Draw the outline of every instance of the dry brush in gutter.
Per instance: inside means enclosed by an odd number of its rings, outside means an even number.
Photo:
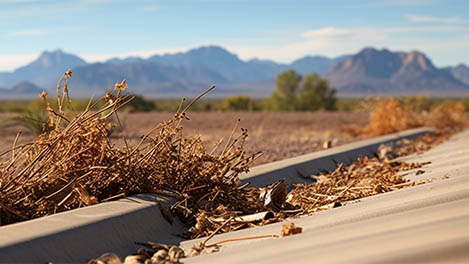
[[[288,195],[287,202],[303,209],[303,213],[310,214],[318,211],[330,209],[346,204],[347,202],[374,195],[399,189],[405,187],[414,185],[414,182],[404,179],[398,172],[419,168],[423,166],[423,163],[389,162],[373,158],[364,157],[358,159],[347,167],[342,164],[332,172],[323,174],[319,176],[312,176],[318,181],[312,185],[302,184],[298,184]]]
[[[81,113],[75,113],[72,108],[69,112],[64,108],[71,103],[68,94],[68,79],[72,76],[69,70],[61,79],[57,87],[58,109],[52,109],[48,104],[49,120],[47,125],[51,127],[51,131],[41,134],[34,142],[19,146],[14,144],[10,151],[3,153],[3,160],[0,165],[0,220],[3,225],[31,219],[138,193],[152,193],[170,189],[180,201],[171,208],[190,226],[194,226],[201,215],[219,212],[240,215],[258,212],[262,209],[255,194],[239,184],[238,174],[247,171],[251,164],[261,153],[247,154],[243,147],[248,132],[243,129],[239,136],[234,128],[232,136],[223,145],[221,141],[212,151],[206,150],[199,136],[191,137],[183,135],[182,120],[187,117],[186,112],[198,97],[183,108],[183,103],[173,118],[156,126],[144,136],[136,146],[129,146],[124,136],[124,147],[120,148],[111,143],[109,139],[111,129],[119,123],[118,110],[132,99],[132,95],[125,95],[123,91],[127,88],[125,81],[116,85],[114,91],[93,102]],[[191,230],[190,237],[197,237],[210,232],[200,226]],[[117,124],[111,122],[112,117],[117,120]],[[40,96],[45,99],[47,93]],[[200,96],[210,91],[212,87]]]
[[[403,162],[396,160],[396,158],[426,151],[448,139],[455,130],[440,130],[433,133],[428,133],[413,140],[403,139],[393,144],[383,145],[379,147],[375,157],[370,158],[366,157],[361,157],[347,166],[340,163],[334,171],[321,174],[317,176],[311,176],[317,181],[312,184],[298,184],[290,192],[287,197],[287,203],[302,209],[302,213],[311,214],[318,211],[325,210],[344,205],[348,202],[375,195],[426,182],[415,182],[403,177],[406,175],[401,172],[420,168],[429,163],[409,162]],[[424,170],[418,170],[417,173],[424,173]]]

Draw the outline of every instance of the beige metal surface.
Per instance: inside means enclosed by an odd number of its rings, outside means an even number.
[[[139,246],[135,245],[133,241],[154,241],[173,244],[184,240],[176,235],[183,233],[185,229],[176,221],[171,225],[162,217],[158,204],[152,195],[137,195],[137,196],[69,211],[20,223],[0,227],[0,263],[19,262],[37,262],[72,263],[81,262],[85,263],[90,259],[106,252],[114,252],[122,257],[135,252]],[[322,170],[332,169],[336,166],[336,162],[343,162],[347,163],[359,156],[372,156],[380,144],[393,142],[402,138],[413,138],[432,130],[426,128],[420,128],[357,142],[330,149],[256,167],[242,176],[243,180],[252,182],[253,185],[264,186],[275,181],[280,177],[285,178],[289,184],[293,183],[306,182],[304,178],[300,177],[297,171],[312,173]],[[166,197],[156,196],[164,203],[171,203],[173,199]]]
[[[169,204],[175,200],[164,196],[150,195],[138,195],[136,196],[69,211],[20,223],[0,227],[0,263],[46,263],[50,262],[57,263],[87,263],[91,258],[99,256],[106,252],[116,252],[123,256],[133,254],[139,247],[132,242],[137,241],[148,241],[158,237],[160,242],[169,243],[177,243],[183,239],[176,236],[184,231],[183,225],[175,222],[171,225],[162,216],[158,205],[158,201],[163,204]]]
[[[348,164],[361,156],[373,157],[381,144],[391,144],[403,138],[411,139],[425,134],[434,130],[432,129],[423,127],[399,132],[383,136],[359,141],[325,150],[315,152],[254,167],[247,173],[240,176],[242,182],[250,182],[250,186],[255,187],[262,187],[282,179],[289,185],[300,183],[310,183],[314,182],[308,177],[321,171],[326,171],[335,169],[338,163]]]
[[[423,154],[409,156],[403,159],[410,161],[431,161],[432,163],[423,167],[426,173],[417,176],[411,172],[407,177],[413,180],[429,179],[430,183],[407,188],[363,199],[359,202],[319,213],[315,215],[289,220],[302,228],[304,233],[282,238],[270,238],[224,243],[219,252],[185,259],[183,263],[400,263],[469,263],[469,130],[455,136],[450,140]],[[229,238],[239,238],[259,235],[278,234],[284,222],[215,236],[210,242],[214,242]],[[181,243],[186,250],[202,240],[194,240]]]

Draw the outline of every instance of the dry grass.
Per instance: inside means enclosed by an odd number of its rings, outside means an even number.
[[[190,120],[183,120],[182,124],[186,135],[199,135],[207,148],[211,148],[221,137],[227,139],[230,135],[234,121],[241,119],[240,126],[249,130],[249,136],[244,147],[248,151],[255,152],[261,149],[264,154],[252,164],[255,166],[261,164],[293,157],[322,149],[323,141],[331,141],[332,146],[342,145],[360,139],[345,133],[339,129],[346,124],[355,124],[362,127],[368,123],[368,115],[364,112],[285,112],[281,113],[259,112],[190,112]],[[132,113],[127,116],[125,133],[132,142],[137,141],[140,135],[151,128],[152,122],[161,122],[169,119],[175,114],[160,112],[150,113]],[[9,137],[13,140],[13,134]]]
[[[411,186],[415,183],[406,180],[397,174],[398,172],[416,168],[420,168],[423,164],[417,163],[393,162],[384,162],[374,158],[363,157],[357,160],[347,167],[342,164],[333,172],[316,177],[317,183],[310,185],[302,184],[296,185],[294,189],[290,192],[288,201],[293,205],[301,207],[304,213],[311,214],[317,211],[329,209],[344,205],[347,202],[374,195],[399,189],[407,186]]]
[[[109,119],[114,116],[119,126],[118,109],[131,100],[131,96],[126,96],[121,92],[127,88],[125,81],[117,85],[115,90],[88,107],[85,111],[79,114],[75,113],[72,119],[65,117],[65,106],[68,99],[68,89],[67,85],[71,72],[64,74],[64,85],[57,88],[58,102],[58,109],[47,108],[50,115],[49,124],[54,127],[51,132],[42,134],[32,143],[14,147],[3,155],[10,155],[0,166],[0,218],[3,225],[47,215],[138,193],[149,193],[161,190],[171,190],[181,201],[173,208],[190,225],[195,222],[194,217],[205,212],[214,212],[224,205],[228,211],[249,212],[257,210],[257,205],[251,201],[251,192],[239,187],[238,173],[247,171],[251,163],[258,157],[260,153],[248,154],[243,147],[248,132],[244,130],[238,135],[235,128],[230,138],[224,144],[220,144],[208,152],[199,137],[183,137],[182,120],[186,118],[186,112],[193,102],[182,108],[168,121],[158,124],[149,132],[143,136],[137,145],[129,145],[123,137],[123,147],[117,147],[109,140],[109,133],[114,125]],[[101,101],[105,102],[104,106],[96,109]]]
[[[460,102],[455,104],[448,102],[444,102],[432,108],[430,112],[424,113],[421,115],[424,125],[430,126],[439,129],[453,128],[462,127],[468,126],[469,122],[468,117],[466,113],[466,107]]]
[[[358,199],[415,185],[420,184],[406,179],[399,172],[415,169],[422,167],[426,163],[411,163],[396,161],[395,158],[426,151],[434,146],[439,144],[448,139],[451,134],[440,132],[427,134],[415,140],[404,139],[398,142],[394,145],[382,145],[377,153],[378,157],[369,158],[365,157],[359,158],[348,166],[341,164],[332,172],[323,173],[318,176],[313,176],[318,182],[309,185],[303,184],[296,185],[294,189],[288,194],[287,202],[302,209],[301,213],[312,214],[318,211],[325,210],[345,205],[347,202],[354,201]]]
[[[191,120],[184,120],[180,123],[184,128],[184,135],[199,135],[207,149],[211,149],[214,144],[222,138],[228,139],[236,120],[241,119],[239,126],[248,129],[248,136],[244,149],[248,152],[255,152],[261,149],[264,154],[253,162],[253,166],[293,157],[321,150],[325,141],[330,141],[333,147],[359,140],[363,136],[359,134],[352,136],[340,130],[343,125],[354,124],[358,127],[362,127],[368,123],[368,114],[364,112],[307,112],[285,113],[255,112],[190,112],[188,115]],[[173,117],[174,113],[165,112],[131,113],[118,113],[125,128],[122,133],[113,133],[111,137],[111,143],[121,147],[126,145],[121,141],[121,135],[125,135],[130,145],[138,144],[140,137],[153,128],[155,124],[167,121]],[[0,152],[10,149],[18,130],[22,128],[23,132],[17,144],[29,143],[35,139],[35,135],[28,130],[19,126],[1,126],[0,135],[4,140],[0,141]],[[14,114],[0,113],[0,119],[16,116]]]
[[[396,99],[390,99],[386,100],[381,99],[377,103],[375,107],[370,114],[370,121],[368,125],[363,129],[363,134],[374,136],[378,136],[392,133],[416,127],[421,126],[421,124],[418,120],[413,112],[407,107],[403,105]]]
[[[407,106],[396,99],[392,98],[390,99],[381,99],[371,108],[370,115],[370,122],[362,129],[354,125],[344,126],[341,131],[355,136],[361,133],[367,136],[378,136],[422,126],[426,126],[435,128],[439,130],[458,129],[469,125],[469,121],[464,104],[460,103],[444,102],[434,106],[428,111],[419,112],[413,111]]]

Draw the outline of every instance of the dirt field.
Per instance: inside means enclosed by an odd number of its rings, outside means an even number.
[[[187,136],[200,135],[207,147],[211,148],[218,139],[229,137],[237,119],[241,119],[240,126],[249,130],[249,135],[246,144],[247,151],[263,151],[264,155],[254,164],[260,164],[292,157],[322,149],[324,141],[330,140],[333,146],[344,144],[358,139],[341,132],[341,127],[348,124],[356,124],[362,126],[368,122],[368,114],[361,112],[324,112],[308,113],[236,112],[199,112],[187,114],[190,120],[183,123],[184,131]],[[174,113],[163,113],[154,112],[150,113],[134,113],[120,116],[124,120],[125,128],[124,132],[128,137],[131,143],[137,142],[142,135],[160,122],[168,120]],[[17,132],[20,127],[3,125],[0,130],[1,141],[0,149],[1,153],[11,147]],[[27,142],[34,139],[34,133],[23,127],[23,133],[20,142]],[[12,115],[2,113],[0,117],[2,119]]]

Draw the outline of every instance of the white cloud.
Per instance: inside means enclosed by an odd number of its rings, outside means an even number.
[[[55,16],[58,14],[63,14],[70,10],[75,10],[70,3],[63,3],[61,2],[57,3],[43,2],[45,3],[37,2],[37,3],[12,7],[0,9],[0,18],[5,19],[21,19],[24,17],[34,17],[51,16]]]
[[[145,12],[156,12],[160,10],[160,7],[156,5],[146,5],[138,7],[137,6],[137,10]]]
[[[0,71],[11,71],[17,68],[25,65],[36,59],[39,55],[37,54],[12,54],[10,55],[0,54]]]
[[[46,35],[52,32],[48,29],[36,28],[32,28],[34,29],[26,29],[14,31],[9,32],[7,35],[9,36],[18,37],[22,37],[39,36]]]
[[[440,2],[440,0],[382,0],[384,1],[378,2],[379,5],[392,6],[399,6],[404,7],[415,6],[428,5],[435,4]]]
[[[72,26],[64,27],[58,26],[60,27],[50,28],[29,28],[19,29],[6,33],[7,36],[12,37],[35,37],[49,35],[53,34],[58,33],[65,30],[69,32],[75,31],[77,30],[81,30],[85,27],[79,26]]]
[[[469,23],[469,19],[467,19],[459,17],[441,17],[431,16],[412,14],[405,14],[405,17],[409,20],[413,22],[422,23],[433,23],[454,24],[464,24]]]
[[[351,33],[347,30],[334,27],[325,27],[327,28],[322,28],[309,31],[302,33],[302,36],[307,38],[322,37],[326,37],[343,36]]]
[[[4,4],[13,3],[32,3],[18,6],[13,5],[6,8],[0,9],[0,18],[7,19],[20,19],[23,17],[39,17],[62,16],[66,16],[72,9],[75,14],[84,12],[88,12],[92,9],[102,6],[114,4],[120,4],[117,2],[127,2],[132,0],[87,0],[65,1],[44,1],[22,0],[1,0]]]
[[[189,50],[189,48],[174,48],[170,49],[163,49],[141,50],[129,52],[113,53],[94,53],[80,54],[79,56],[86,60],[86,61],[91,63],[98,62],[102,62],[112,58],[118,58],[123,59],[129,57],[138,57],[147,58],[155,55],[170,54],[179,52],[183,52]]]
[[[12,4],[27,3],[36,2],[39,0],[0,0],[0,4]]]

